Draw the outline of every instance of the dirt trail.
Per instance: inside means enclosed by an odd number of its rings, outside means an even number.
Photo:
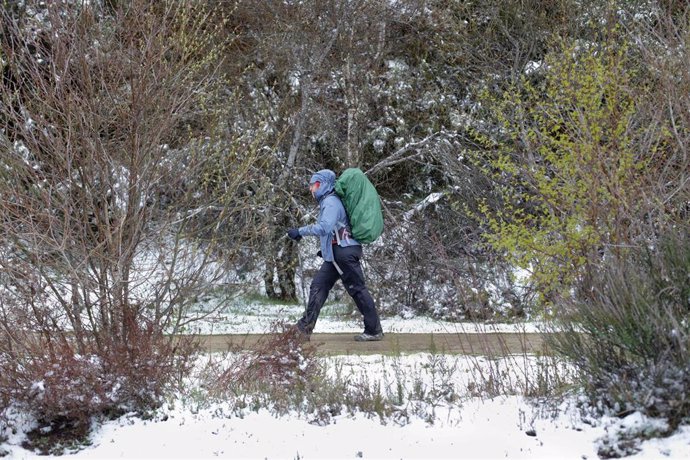
[[[311,343],[317,347],[317,353],[327,355],[413,353],[434,351],[452,354],[500,356],[508,354],[545,353],[544,335],[535,333],[440,333],[436,334],[420,333],[387,333],[383,341],[360,343],[353,341],[354,333],[314,333],[311,338]],[[243,335],[227,334],[225,335],[200,335],[196,337],[203,349],[210,352],[227,351],[232,348],[255,349],[262,339],[266,340],[266,334],[249,334]]]

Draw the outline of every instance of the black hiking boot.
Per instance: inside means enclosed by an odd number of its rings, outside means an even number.
[[[310,342],[311,334],[301,331],[299,331],[297,336],[299,341],[302,343]]]
[[[303,330],[298,326],[300,325],[292,325],[288,330],[289,333],[294,334],[294,336],[299,343],[303,343],[310,342],[310,338],[311,334]]]
[[[376,334],[369,334],[365,332],[354,336],[354,341],[359,342],[381,341],[382,340],[384,336],[383,332],[380,332]]]

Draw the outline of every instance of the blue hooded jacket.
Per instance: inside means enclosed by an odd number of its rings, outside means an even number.
[[[340,199],[335,192],[335,184],[336,176],[333,171],[326,169],[316,172],[311,178],[309,184],[320,182],[320,186],[315,193],[315,197],[320,207],[317,223],[299,228],[299,235],[304,236],[319,236],[321,253],[324,261],[332,262],[334,259],[332,246],[336,230],[339,231],[340,240],[339,245],[342,247],[360,245],[356,240],[349,236],[351,228],[345,209]],[[342,234],[344,228],[346,233]]]

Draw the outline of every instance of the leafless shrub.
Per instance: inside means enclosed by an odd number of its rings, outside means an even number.
[[[655,180],[644,198],[652,205],[646,218],[638,223],[653,235],[664,234],[667,229],[684,227],[690,217],[690,157],[688,153],[690,118],[690,52],[688,48],[688,7],[680,2],[663,2],[664,13],[657,17],[651,17],[629,32],[638,45],[640,64],[645,71],[644,78],[655,83],[648,89],[650,93],[643,114],[651,125],[664,126],[666,136],[662,147],[653,152],[654,160],[651,175]]]
[[[469,198],[462,192],[447,189],[429,195],[408,208],[398,203],[387,205],[387,226],[381,242],[366,248],[367,262],[372,291],[382,312],[398,314],[414,312],[453,321],[465,321],[508,320],[523,317],[531,305],[533,293],[514,279],[513,269],[482,240],[481,229],[466,211]]]
[[[295,328],[281,323],[277,323],[272,326],[272,332],[262,337],[256,347],[250,351],[234,350],[226,365],[207,368],[204,374],[205,383],[210,397],[230,398],[234,410],[241,411],[246,408],[254,409],[267,408],[282,414],[294,409],[317,415],[317,418],[330,417],[329,404],[318,397],[328,392],[316,391],[324,377],[323,370],[316,356],[316,345],[305,341],[305,335]],[[312,401],[315,397],[320,400],[316,404]]]
[[[315,345],[305,341],[305,335],[296,328],[282,324],[275,324],[272,331],[260,340],[256,349],[239,355],[236,361],[231,364],[218,378],[215,387],[216,391],[225,392],[229,391],[238,395],[249,389],[264,388],[271,388],[271,392],[289,392],[298,386],[302,386],[308,382],[311,376],[318,371],[315,353],[316,349]]]
[[[181,377],[189,371],[194,347],[183,341],[173,347],[170,341],[150,324],[142,327],[130,326],[129,340],[125,343],[113,339],[99,347],[90,339],[77,347],[73,337],[63,336],[60,340],[25,332],[26,336],[16,340],[14,350],[3,354],[6,360],[1,363],[0,392],[7,401],[33,415],[39,426],[28,435],[30,440],[26,447],[46,453],[59,454],[72,443],[78,444],[84,440],[90,429],[93,416],[113,417],[128,412],[146,413],[147,408],[155,408],[162,403],[164,396],[180,386]],[[86,350],[83,354],[75,350]]]
[[[221,49],[227,38],[221,32],[222,19],[197,2],[164,2],[136,0],[101,10],[97,3],[29,2],[34,15],[14,16],[5,9],[2,14],[0,112],[5,128],[0,134],[0,227],[0,356],[13,358],[0,361],[0,402],[23,401],[41,418],[64,417],[82,420],[89,415],[123,406],[144,410],[157,404],[176,371],[177,351],[163,334],[177,330],[190,304],[222,278],[237,252],[216,252],[218,239],[212,230],[235,218],[245,204],[235,198],[255,158],[251,144],[246,148],[224,128],[226,99],[222,98]],[[40,398],[30,396],[40,381],[45,389]],[[238,225],[235,236],[250,230]],[[74,381],[79,393],[67,387]],[[220,167],[230,161],[233,169]],[[213,213],[214,219],[200,218]]]
[[[179,374],[185,372],[191,347],[181,346],[175,351],[169,341],[150,326],[142,328],[132,327],[132,334],[128,343],[112,342],[104,345],[105,353],[84,355],[75,352],[76,346],[67,338],[61,341],[48,341],[35,334],[23,340],[24,349],[13,352],[8,357],[12,364],[4,363],[0,387],[15,402],[21,403],[45,421],[61,418],[86,422],[91,415],[111,411],[137,411],[141,408],[156,406]]]

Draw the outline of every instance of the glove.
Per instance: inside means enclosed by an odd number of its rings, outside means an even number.
[[[295,228],[290,228],[287,233],[289,237],[290,238],[296,241],[302,240],[300,239],[303,237],[299,234],[299,230]]]

